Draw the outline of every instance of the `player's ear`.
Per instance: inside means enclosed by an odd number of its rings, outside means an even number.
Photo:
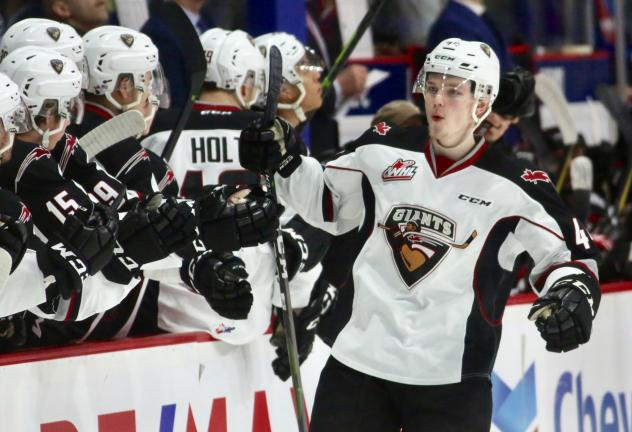
[[[479,117],[485,113],[489,105],[489,101],[485,100],[479,100],[477,103],[476,113],[477,117]]]
[[[133,83],[133,78],[127,75],[123,75],[118,79],[115,91],[114,93],[119,95],[124,101],[130,100],[132,96],[135,89]]]
[[[295,101],[298,96],[298,90],[295,86],[288,83],[284,82],[281,86],[279,98],[279,103],[291,103]]]
[[[71,12],[69,7],[65,1],[59,0],[53,0],[50,5],[50,9],[56,17],[63,19],[67,19],[71,17]]]

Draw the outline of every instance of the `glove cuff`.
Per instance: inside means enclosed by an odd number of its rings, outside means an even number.
[[[288,178],[302,163],[302,158],[299,154],[287,152],[283,157],[279,166],[278,171],[279,175],[284,178]]]

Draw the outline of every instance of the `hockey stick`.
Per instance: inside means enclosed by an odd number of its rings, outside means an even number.
[[[568,173],[572,156],[572,151],[578,140],[578,133],[572,118],[566,98],[557,84],[548,76],[541,73],[535,74],[535,92],[537,96],[551,112],[560,130],[564,145],[569,147],[556,185],[556,191],[560,192]]]
[[[206,62],[204,52],[198,35],[191,22],[179,5],[170,1],[155,0],[151,7],[151,13],[162,21],[175,37],[180,47],[184,62],[185,70],[189,80],[189,87],[186,101],[180,111],[177,122],[168,139],[160,157],[168,161],[174,150],[180,135],[186,124],[194,103],[197,99],[203,83],[206,72]]]
[[[359,41],[365,32],[372,23],[381,9],[388,0],[380,0],[378,4],[368,10],[350,39],[345,45],[337,57],[334,63],[328,73],[321,82],[322,94],[323,100],[333,87],[333,83],[342,68],[357,45]]]
[[[308,432],[308,427],[304,394],[300,372],[300,365],[297,347],[296,334],[290,292],[284,246],[280,224],[276,232],[276,239],[273,244],[277,270],[277,275],[283,302],[283,324],[286,330],[286,344],[290,369],[294,390],[293,394],[296,411],[296,415],[299,432]],[[282,79],[282,56],[278,48],[274,45],[269,47],[268,60],[269,58],[268,88],[266,102],[260,127],[265,129],[273,124],[276,113]],[[264,175],[267,188],[274,202],[278,202],[273,172]]]
[[[455,243],[447,242],[448,245],[455,248],[462,249],[466,249],[477,236],[478,234],[475,229],[470,235],[465,242],[459,244]],[[397,231],[397,228],[387,226],[381,223],[376,224],[378,227],[387,231],[391,231],[395,230],[396,231],[393,235],[394,237],[398,237],[403,234],[401,231]]]
[[[79,143],[87,155],[89,160],[101,152],[109,148],[113,145],[128,138],[136,136],[140,134],[144,131],[146,124],[143,116],[138,110],[131,110],[120,114],[108,120],[86,134],[80,139]]]

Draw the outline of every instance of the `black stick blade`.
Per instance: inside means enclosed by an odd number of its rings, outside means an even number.
[[[271,126],[275,118],[282,81],[282,56],[279,49],[272,44],[269,48],[268,56],[269,64],[267,81],[268,83],[266,101],[263,114],[262,124],[261,126],[265,128]]]

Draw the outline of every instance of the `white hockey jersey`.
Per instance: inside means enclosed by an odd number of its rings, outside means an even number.
[[[332,355],[344,364],[366,374],[394,382],[418,385],[434,385],[455,383],[472,376],[490,376],[500,338],[502,317],[517,257],[526,250],[536,263],[530,279],[544,293],[560,276],[583,272],[597,278],[596,251],[589,237],[559,198],[547,174],[511,159],[481,142],[467,155],[439,174],[435,156],[419,132],[381,123],[365,133],[348,153],[329,163],[324,170],[317,160],[303,157],[302,163],[289,178],[276,177],[279,195],[308,222],[333,234],[359,229],[366,241],[353,266],[355,293],[352,316],[333,346]]]

